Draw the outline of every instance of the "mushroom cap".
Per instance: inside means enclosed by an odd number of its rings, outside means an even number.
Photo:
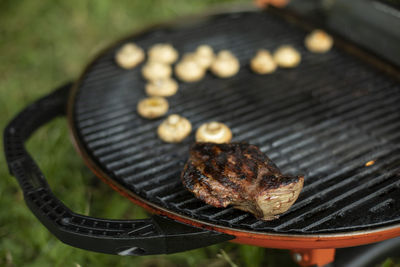
[[[205,69],[208,69],[211,65],[213,62],[215,58],[212,56],[204,56],[197,54],[196,56],[196,60],[201,67]]]
[[[193,55],[187,55],[183,60],[176,64],[175,69],[175,73],[180,80],[187,82],[193,82],[198,81],[204,77],[205,73],[205,69],[199,65],[197,61],[193,58]]]
[[[166,64],[170,64],[174,63],[177,59],[178,57],[178,53],[176,49],[170,44],[164,43],[159,43],[161,44],[156,44],[151,47],[148,52],[149,60],[153,61],[157,61]]]
[[[172,69],[171,66],[160,62],[154,61],[149,61],[143,66],[142,70],[142,74],[144,78],[150,81],[153,80],[165,79],[170,77],[172,73]]]
[[[130,69],[135,67],[136,66],[144,60],[145,56],[143,49],[133,43],[128,43],[124,45],[116,52],[115,56],[115,60],[119,66],[126,69]]]
[[[204,69],[205,69],[209,68],[214,60],[214,55],[203,54],[197,53],[199,52],[195,52],[193,53],[188,53],[183,56],[182,61],[182,62],[187,60],[190,61],[195,61],[198,65]]]
[[[166,97],[174,95],[177,92],[178,88],[178,84],[174,79],[170,78],[166,78],[164,79],[152,80],[147,83],[145,88],[147,95],[152,96],[157,96]]]
[[[208,56],[215,57],[214,52],[211,46],[207,45],[201,45],[199,46],[198,46],[196,50],[196,54],[198,54],[204,56]]]
[[[212,48],[210,46],[206,45],[200,45],[202,46],[198,46],[195,53],[196,56],[195,57],[198,63],[204,68],[209,68],[215,59],[215,55]]]
[[[157,132],[159,137],[164,141],[170,143],[176,143],[181,141],[187,137],[190,133],[192,129],[192,127],[190,121],[183,117],[176,114],[170,114],[158,127]]]
[[[217,59],[230,59],[235,58],[233,59],[237,58],[228,50],[221,50],[217,55]]]
[[[251,59],[250,66],[253,71],[259,74],[267,74],[271,73],[275,71],[277,67],[275,62],[272,56],[268,50],[263,49],[258,51],[256,55]]]
[[[216,58],[213,62],[211,66],[211,71],[217,76],[221,78],[225,78],[230,77],[234,75],[239,71],[240,67],[239,61],[238,60],[230,51],[226,50],[221,50],[218,54]]]
[[[192,52],[193,53],[185,53],[182,57],[181,61],[177,63],[179,64],[180,62],[191,61],[195,61],[197,60],[196,56],[197,58],[197,54]]]
[[[223,143],[229,143],[232,138],[232,133],[228,126],[222,123],[213,121],[214,122],[205,123],[203,124],[197,129],[196,134],[196,142],[202,142]]]
[[[281,45],[274,53],[273,58],[276,64],[281,67],[286,68],[290,68],[295,67],[300,63],[301,59],[301,55],[296,49],[289,45]]]
[[[308,35],[307,35],[304,41],[305,45],[309,51],[316,53],[324,53],[330,50],[333,45],[333,39],[330,35],[323,31],[319,29],[317,29],[313,31]]]
[[[169,106],[168,102],[165,98],[161,97],[151,97],[143,99],[137,103],[137,111],[139,114],[141,116],[148,119],[152,119],[160,117],[167,113]]]

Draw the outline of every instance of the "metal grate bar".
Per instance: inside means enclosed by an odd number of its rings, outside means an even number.
[[[157,138],[156,129],[162,119],[149,121],[141,118],[136,114],[136,102],[145,96],[144,91],[145,81],[141,78],[140,67],[133,70],[120,70],[113,61],[115,47],[97,61],[86,74],[77,94],[74,117],[77,129],[90,155],[109,176],[149,202],[179,214],[190,216],[198,220],[243,230],[279,233],[326,233],[361,230],[400,222],[396,209],[400,208],[399,166],[400,162],[400,87],[397,82],[336,48],[325,54],[312,54],[305,49],[303,43],[305,32],[293,25],[273,16],[268,16],[263,13],[241,13],[234,16],[219,16],[195,26],[151,32],[132,40],[145,48],[155,43],[169,40],[181,53],[193,51],[197,45],[206,43],[212,45],[216,51],[229,48],[241,61],[241,70],[234,78],[219,79],[209,74],[199,83],[181,83],[177,94],[169,98],[170,113],[177,113],[187,117],[195,129],[203,122],[214,120],[222,121],[231,127],[234,135],[234,141],[244,141],[258,145],[284,172],[305,174],[305,187],[297,202],[280,219],[266,222],[258,220],[248,213],[230,207],[222,209],[207,205],[183,188],[179,176],[187,157],[189,147],[194,141],[193,134],[179,144],[166,144]],[[272,50],[285,43],[291,44],[302,53],[302,63],[295,69],[280,69],[270,75],[262,76],[251,73],[248,61],[260,47]],[[372,160],[376,162],[368,168],[365,163]]]

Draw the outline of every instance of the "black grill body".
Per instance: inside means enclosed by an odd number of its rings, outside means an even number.
[[[153,29],[119,43],[104,53],[92,63],[76,85],[71,98],[69,114],[72,128],[79,146],[108,177],[155,209],[163,209],[179,216],[189,217],[201,222],[239,230],[281,234],[302,234],[339,233],[399,225],[400,218],[400,86],[397,80],[336,46],[327,54],[314,54],[304,49],[303,40],[308,32],[296,24],[275,14],[263,12],[242,12],[214,16],[188,24],[182,23]],[[188,156],[189,147],[195,141],[193,133],[180,144],[163,143],[157,136],[156,129],[163,119],[145,120],[136,113],[136,103],[145,96],[145,80],[140,76],[141,65],[133,70],[120,69],[114,62],[115,51],[127,41],[132,41],[146,49],[154,43],[172,43],[181,55],[195,50],[198,45],[209,44],[216,50],[229,49],[240,59],[241,71],[233,78],[219,79],[208,73],[204,79],[195,83],[179,83],[179,92],[168,99],[170,106],[168,114],[177,113],[189,119],[196,130],[201,123],[216,120],[226,123],[233,131],[233,141],[243,141],[256,145],[274,161],[284,173],[305,174],[305,184],[297,202],[277,220],[266,222],[258,220],[250,214],[230,207],[222,209],[205,204],[183,188],[180,179],[180,173]],[[252,73],[249,67],[249,60],[259,48],[274,50],[284,44],[293,45],[303,56],[299,66],[293,69],[279,69],[273,74],[262,76]],[[371,160],[374,164],[367,166]]]

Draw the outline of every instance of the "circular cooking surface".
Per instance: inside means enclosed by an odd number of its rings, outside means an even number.
[[[331,233],[377,229],[381,227],[398,225],[400,205],[400,86],[396,81],[336,47],[326,54],[312,54],[304,48],[303,41],[307,32],[275,15],[263,12],[244,12],[217,15],[204,19],[152,29],[121,42],[107,50],[90,65],[76,85],[69,112],[72,128],[80,150],[108,177],[152,207],[211,224],[266,233],[298,233],[302,234]],[[115,51],[127,41],[133,41],[145,49],[156,43],[170,43],[182,54],[195,50],[198,45],[209,44],[216,50],[229,49],[240,59],[241,71],[233,78],[219,79],[209,73],[201,81],[194,83],[179,83],[179,92],[168,99],[170,106],[168,114],[177,113],[189,119],[195,131],[202,123],[214,120],[224,122],[232,129],[234,142],[243,141],[256,145],[274,161],[284,173],[305,174],[305,186],[296,203],[277,220],[266,222],[258,220],[248,213],[230,208],[215,208],[204,203],[184,189],[180,181],[180,173],[187,159],[189,147],[194,141],[194,132],[180,144],[163,143],[157,136],[156,129],[165,117],[153,120],[142,119],[136,112],[136,102],[146,96],[144,90],[145,83],[140,72],[142,65],[132,70],[121,69],[114,62]],[[272,50],[283,44],[292,44],[302,55],[301,65],[293,69],[279,69],[272,74],[263,76],[252,73],[249,68],[249,60],[260,47]]]

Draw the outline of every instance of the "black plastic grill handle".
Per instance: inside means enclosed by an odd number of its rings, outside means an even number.
[[[35,130],[57,116],[65,115],[68,94],[71,83],[61,87],[49,95],[28,106],[9,123],[4,132],[4,142],[5,154],[10,173],[17,179],[23,191],[25,202],[38,219],[59,239],[67,244],[84,249],[98,252],[122,255],[139,255],[166,254],[184,251],[214,244],[233,239],[233,236],[198,228],[177,222],[161,216],[153,216],[149,219],[135,220],[111,220],[94,218],[74,213],[63,204],[52,192],[42,173],[26,149],[24,143]]]

